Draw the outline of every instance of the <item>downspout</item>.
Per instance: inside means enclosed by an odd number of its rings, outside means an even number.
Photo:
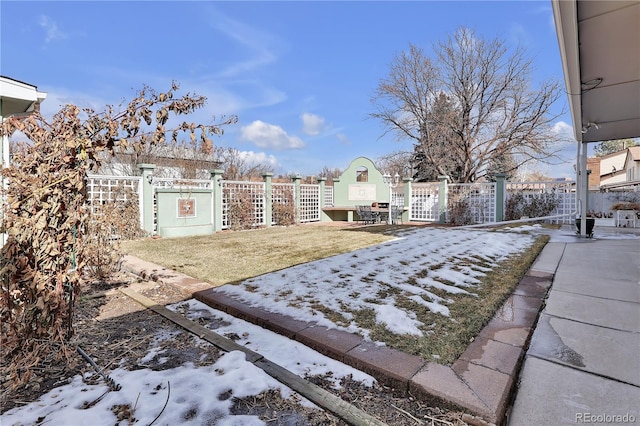
[[[581,189],[580,193],[581,205],[581,217],[580,236],[586,236],[587,219],[587,201],[588,185],[586,169],[587,157],[587,146],[584,142],[580,142],[582,153],[580,163],[580,173]]]

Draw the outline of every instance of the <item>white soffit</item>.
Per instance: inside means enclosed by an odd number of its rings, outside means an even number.
[[[569,96],[575,136],[578,141],[589,142],[636,137],[640,136],[640,1],[552,0],[565,77],[565,83]]]
[[[32,110],[35,103],[43,101],[47,95],[45,92],[39,92],[35,86],[6,77],[0,76],[0,115],[5,117],[14,114],[18,114],[28,112]]]

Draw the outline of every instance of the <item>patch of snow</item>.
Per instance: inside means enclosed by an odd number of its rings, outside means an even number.
[[[450,314],[449,308],[441,304],[432,302],[428,302],[418,295],[414,295],[409,297],[409,299],[417,303],[427,307],[431,311],[448,317]]]
[[[423,336],[423,334],[417,327],[423,323],[415,320],[415,314],[395,307],[396,306],[381,304],[383,305],[374,305],[373,308],[376,314],[376,322],[384,325],[390,331],[396,334],[408,334],[412,335]]]
[[[430,292],[430,288],[444,290],[451,294],[474,294],[469,289],[478,286],[486,272],[506,258],[530,248],[534,240],[532,235],[509,232],[493,232],[459,229],[414,228],[404,231],[400,237],[378,245],[300,265],[247,280],[238,284],[221,286],[219,290],[250,305],[328,327],[357,333],[369,339],[369,331],[358,325],[353,314],[364,309],[389,312],[389,316],[381,314],[377,318],[390,330],[409,330],[412,335],[424,325],[407,315],[390,315],[402,309],[394,304],[398,293],[409,298],[418,295],[426,297],[429,309],[437,314],[448,315],[450,299],[445,299]],[[348,323],[338,323],[329,319],[317,306],[340,314]],[[295,300],[295,306],[277,296],[278,292],[286,292],[289,300]],[[381,305],[388,305],[397,309],[380,308]]]
[[[236,343],[256,352],[292,372],[302,377],[306,375],[331,375],[330,379],[336,387],[341,378],[352,375],[353,380],[359,381],[368,386],[372,385],[375,380],[372,376],[325,356],[310,348],[300,343],[210,307],[203,303],[194,299],[183,302],[167,306],[171,310],[182,312],[186,318],[202,323],[198,318],[206,318],[204,325],[222,336],[229,335],[237,335]]]
[[[158,424],[200,425],[204,424],[252,426],[266,424],[256,416],[234,415],[230,412],[233,397],[241,398],[259,394],[268,390],[278,390],[283,398],[291,398],[308,407],[316,407],[312,403],[282,384],[248,361],[243,352],[234,351],[223,354],[213,365],[195,368],[190,362],[176,368],[159,371],[144,369],[132,371],[121,368],[111,371],[108,375],[121,386],[121,390],[108,392],[108,386],[101,384],[85,384],[81,375],[74,377],[71,383],[54,389],[33,403],[7,411],[0,416],[0,425],[20,425],[41,423],[64,425],[87,424],[87,419],[94,419],[97,424],[110,425],[119,423],[111,408],[116,405],[129,405],[135,408],[133,415],[139,424],[150,424],[160,412],[169,396],[169,404],[157,421]],[[195,300],[190,300],[169,307],[174,310],[183,310],[188,318],[195,320],[201,318],[217,326],[216,333],[240,336],[237,343],[257,352],[286,369],[303,377],[321,375],[332,381],[336,387],[342,378],[349,376],[367,386],[373,385],[375,379],[371,376],[319,353],[299,343],[223,313]],[[158,333],[149,352],[142,360],[149,361],[162,352],[155,344],[174,334]],[[95,404],[87,405],[99,399]]]
[[[118,368],[109,374],[122,388],[118,391],[109,391],[106,385],[86,385],[80,375],[76,376],[71,383],[57,388],[42,396],[37,402],[5,412],[0,418],[3,425],[39,424],[42,418],[46,424],[62,425],[87,424],[87,419],[92,419],[99,424],[118,424],[117,419],[111,408],[117,405],[129,405],[138,424],[149,424],[162,412],[157,424],[180,424],[184,425],[219,424],[223,420],[229,420],[232,398],[220,398],[224,393],[239,398],[257,394],[270,389],[279,390],[285,398],[291,396],[290,390],[245,359],[244,352],[234,351],[224,355],[212,366],[196,368],[191,364],[161,371],[143,369],[130,371]],[[264,425],[257,416],[234,416],[233,423],[247,425]],[[167,409],[162,409],[168,397],[169,402]]]

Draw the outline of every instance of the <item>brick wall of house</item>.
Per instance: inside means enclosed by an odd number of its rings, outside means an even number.
[[[587,158],[587,169],[591,171],[589,175],[588,185],[590,189],[594,188],[598,188],[600,185],[600,158],[598,157]]]

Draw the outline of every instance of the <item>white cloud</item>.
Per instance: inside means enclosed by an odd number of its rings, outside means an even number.
[[[314,136],[319,134],[326,128],[325,119],[317,115],[309,113],[304,113],[301,117],[303,124],[303,133]]]
[[[48,43],[52,41],[66,39],[67,35],[59,29],[57,23],[45,15],[40,15],[39,17],[38,24],[46,31],[45,43]]]
[[[276,61],[278,56],[277,52],[283,43],[280,39],[268,32],[262,30],[230,17],[216,8],[212,7],[208,17],[209,25],[216,30],[221,32],[247,51],[250,55],[245,59],[229,66],[219,73],[216,77],[235,77],[260,68]]]
[[[266,164],[271,166],[275,169],[279,169],[280,165],[276,157],[272,155],[269,155],[263,152],[245,151],[239,151],[238,156],[249,164],[251,165]]]
[[[517,44],[523,46],[530,46],[532,43],[532,38],[523,25],[519,23],[512,23],[510,29],[510,36],[513,41]]]
[[[76,105],[80,108],[90,108],[99,111],[104,110],[106,105],[111,102],[85,92],[80,92],[63,88],[55,88],[48,87],[42,88],[47,94],[45,99],[41,104],[41,113],[44,118],[49,120],[64,106],[70,104]]]
[[[336,136],[340,142],[346,145],[350,145],[351,143],[350,141],[346,135],[342,133],[337,133]]]
[[[247,126],[241,127],[241,139],[252,142],[257,146],[261,148],[269,148],[278,150],[289,149],[297,149],[302,148],[306,145],[299,137],[288,135],[286,131],[279,126],[266,123],[259,120],[257,120]]]
[[[563,121],[558,121],[560,122],[555,123],[553,127],[553,131],[564,138],[569,139],[574,139],[573,136],[573,127],[569,124]]]

